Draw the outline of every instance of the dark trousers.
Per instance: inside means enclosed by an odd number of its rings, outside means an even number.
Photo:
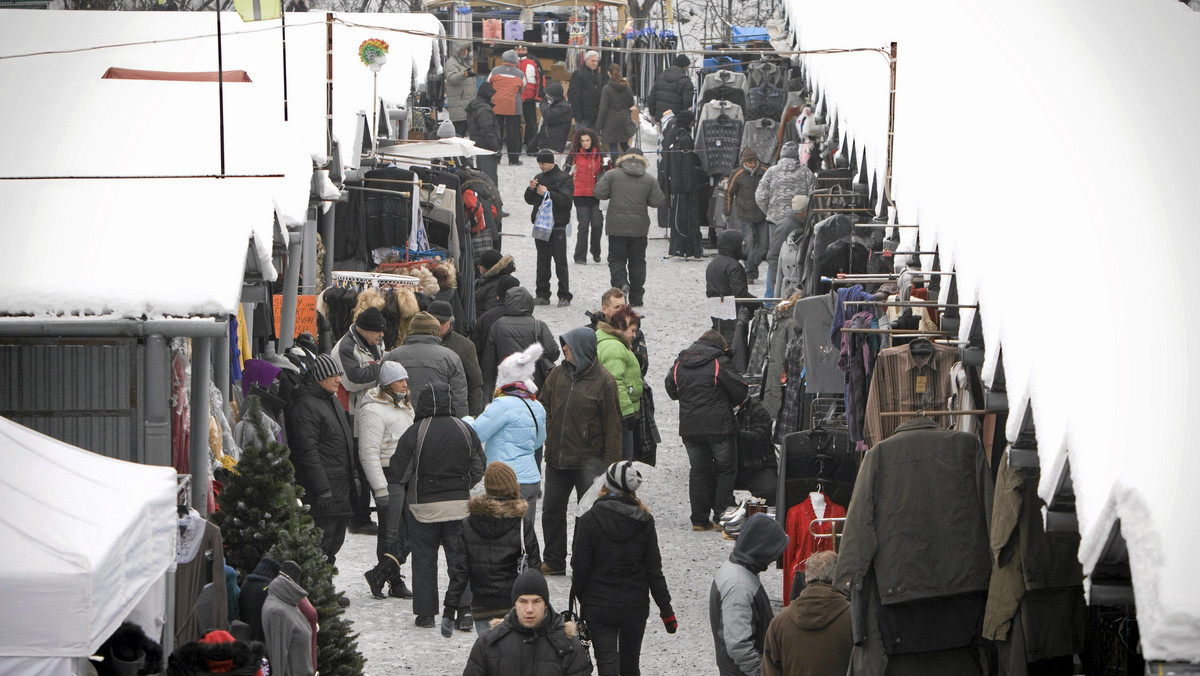
[[[498,185],[498,167],[500,160],[500,155],[477,155],[475,158],[476,167],[491,179],[493,183]]]
[[[538,150],[536,142],[537,131],[539,126],[537,108],[537,101],[531,100],[523,101],[524,133],[524,145],[528,151],[536,153]]]
[[[682,441],[688,454],[690,463],[689,480],[689,498],[691,510],[691,521],[693,525],[704,525],[712,521],[711,515],[715,514],[718,518],[725,509],[733,504],[733,487],[736,474],[736,454],[733,443],[727,435],[700,437],[684,437]]]
[[[456,136],[463,138],[468,138],[468,124],[467,120],[462,120],[460,121],[453,121],[452,123],[454,127]]]
[[[636,415],[634,415],[622,420],[622,460],[633,460],[635,445],[634,446],[635,432],[638,422]]]
[[[589,620],[587,624],[591,634],[598,676],[640,676],[640,651],[646,626],[646,618],[643,613],[634,612],[625,620],[619,624],[600,623]]]
[[[765,259],[769,245],[769,236],[770,228],[767,222],[763,220],[754,222],[743,222],[742,229],[745,239],[747,258],[745,265],[747,276],[751,281],[759,277],[759,266]]]
[[[331,565],[335,563],[336,555],[344,543],[349,521],[349,516],[323,516],[314,518],[314,525],[322,530],[322,534],[320,547]]]
[[[747,471],[739,471],[736,476],[734,488],[749,491],[754,497],[763,498],[769,506],[775,506],[778,487],[778,471],[770,466],[759,470]]]
[[[361,462],[358,451],[358,439],[355,438],[351,454],[353,459],[354,473],[350,485],[350,498],[351,514],[349,522],[349,527],[361,527],[371,523],[370,507],[371,503],[371,492]],[[347,419],[352,429],[354,429],[354,417],[352,413],[347,413]]]
[[[378,510],[377,561],[382,561],[385,553],[393,555],[401,565],[405,563],[410,553],[408,526],[408,512],[406,500],[406,488],[404,484],[388,483],[389,503],[387,507]]]
[[[439,545],[444,551],[448,568],[453,568],[458,559],[462,520],[433,523],[422,523],[410,517],[409,524],[412,554],[412,588],[414,595],[412,606],[414,614],[420,616],[436,616],[441,606],[438,587],[438,551]],[[461,597],[459,607],[469,609],[472,597],[469,585]]]
[[[521,155],[521,144],[522,140],[521,115],[497,115],[501,145],[507,147],[510,164],[518,162]]]
[[[574,259],[578,261],[586,261],[590,246],[591,255],[598,263],[601,253],[601,240],[603,233],[603,213],[598,202],[591,204],[576,204],[577,226],[577,232]]]
[[[615,163],[622,153],[629,150],[630,145],[626,142],[607,143],[611,163]]]
[[[565,571],[567,548],[566,515],[571,490],[575,491],[577,500],[585,494],[602,469],[558,469],[547,463],[545,470],[545,493],[543,501],[542,528],[545,545],[542,560],[548,567],[557,571]]]
[[[647,237],[608,236],[609,250],[607,259],[610,271],[610,282],[612,287],[620,288],[628,284],[629,288],[628,302],[632,305],[641,305],[644,299],[646,272],[646,259]]]
[[[550,284],[551,264],[552,260],[558,282],[557,289],[557,298],[569,300],[573,298],[569,286],[569,272],[567,255],[566,230],[555,227],[551,233],[550,241],[534,240],[537,254],[536,293],[538,298],[550,299]]]

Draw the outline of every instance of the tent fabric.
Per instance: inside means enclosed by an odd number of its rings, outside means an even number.
[[[449,157],[470,157],[494,154],[494,151],[479,148],[470,140],[456,137],[442,139],[399,144],[379,147],[377,153],[383,155],[414,159],[431,159]]]
[[[0,462],[6,469],[0,477],[0,541],[4,554],[0,559],[0,617],[7,618],[0,636],[0,657],[41,657],[58,659],[89,656],[108,638],[164,572],[175,568],[177,478],[173,468],[141,465],[107,458],[46,436],[0,417]],[[53,673],[37,669],[18,673]]]
[[[177,71],[158,71],[111,67],[103,74],[102,79],[121,79],[167,81],[218,82],[218,71],[181,72]],[[242,70],[221,71],[225,83],[247,83],[252,81],[246,71]]]
[[[768,30],[764,27],[732,26],[732,43],[741,43],[755,41],[768,41],[769,37]]]

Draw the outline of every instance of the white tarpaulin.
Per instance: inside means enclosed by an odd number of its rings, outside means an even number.
[[[0,617],[5,618],[0,636],[0,672],[15,664],[7,658],[20,657],[46,658],[46,664],[65,664],[64,658],[86,657],[98,648],[129,614],[154,583],[175,566],[176,512],[176,474],[173,468],[133,464],[88,452],[0,418],[0,498]],[[39,664],[36,660],[17,660],[24,665]]]
[[[380,155],[414,159],[432,159],[448,157],[470,157],[495,154],[496,152],[477,147],[471,140],[457,137],[448,138],[426,141],[419,141],[379,147],[377,151]]]

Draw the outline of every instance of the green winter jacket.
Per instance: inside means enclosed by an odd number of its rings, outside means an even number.
[[[642,393],[642,378],[638,361],[623,337],[613,328],[604,322],[600,322],[596,331],[597,341],[597,358],[617,383],[622,418],[628,418],[639,413]]]

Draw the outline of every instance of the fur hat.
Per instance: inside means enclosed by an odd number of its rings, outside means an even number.
[[[803,212],[807,209],[809,201],[808,196],[801,194],[793,197],[791,204],[793,213],[799,213]]]
[[[620,461],[610,465],[605,474],[605,485],[611,492],[625,494],[634,492],[639,488],[643,480],[642,475],[632,461]]]
[[[489,496],[501,498],[518,498],[521,493],[515,471],[508,465],[499,461],[493,461],[487,465],[483,479],[485,491]]]
[[[344,372],[339,362],[327,354],[318,355],[309,371],[309,375],[313,380],[318,382],[333,376],[339,376]]]
[[[355,321],[355,325],[360,329],[366,331],[385,331],[385,324],[383,314],[378,308],[372,306],[365,309],[359,314]]]
[[[529,568],[519,575],[513,583],[511,597],[514,606],[519,596],[534,595],[542,597],[549,606],[550,599],[547,581],[541,571],[535,568]]]
[[[521,352],[514,353],[508,356],[499,364],[497,370],[496,385],[500,386],[516,382],[522,383],[533,393],[537,389],[533,382],[536,365],[543,354],[545,348],[539,343],[533,343]]]
[[[539,164],[545,163],[552,164],[556,163],[553,151],[546,149],[541,149],[536,156],[536,162]]]
[[[397,381],[405,380],[409,377],[405,368],[398,361],[385,361],[381,364],[378,376],[378,384],[384,388]]]
[[[799,159],[799,148],[797,143],[793,141],[789,141],[783,145],[780,152],[780,158],[786,158]]]
[[[442,300],[436,300],[432,302],[427,310],[428,313],[441,322],[453,321],[453,309],[449,302]]]
[[[441,323],[433,316],[427,312],[420,312],[415,315],[411,321],[409,331],[409,335],[416,335],[421,334],[425,335],[440,336],[441,332]]]

